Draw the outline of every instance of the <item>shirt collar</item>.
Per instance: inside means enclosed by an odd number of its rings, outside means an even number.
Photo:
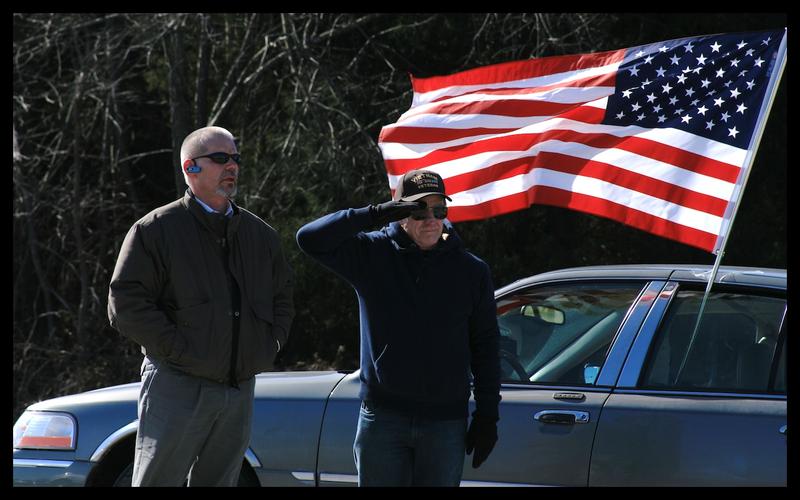
[[[219,211],[215,210],[211,207],[205,203],[198,197],[195,194],[195,200],[209,213],[220,213]],[[228,203],[227,209],[224,215],[229,218],[232,215],[233,211],[230,201]]]

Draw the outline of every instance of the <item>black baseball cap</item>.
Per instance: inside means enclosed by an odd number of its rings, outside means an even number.
[[[394,200],[407,201],[416,201],[428,195],[440,195],[449,201],[453,200],[446,195],[444,183],[442,177],[438,174],[434,172],[426,170],[413,170],[404,174],[395,192]]]

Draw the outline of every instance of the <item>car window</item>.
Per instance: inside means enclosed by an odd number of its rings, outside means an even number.
[[[779,331],[786,304],[785,298],[756,295],[737,291],[711,291],[697,334],[692,336],[704,290],[681,290],[675,296],[658,331],[644,368],[640,386],[647,388],[684,390],[770,392],[770,375],[779,341]],[[780,373],[774,380],[780,383],[784,376]]]
[[[572,385],[593,385],[605,360],[609,346],[629,308],[641,291],[643,283],[568,283],[529,288],[502,298],[498,302],[498,324],[501,335],[501,371],[503,380]]]

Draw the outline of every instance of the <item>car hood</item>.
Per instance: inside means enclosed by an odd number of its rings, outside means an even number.
[[[270,372],[257,375],[255,392],[256,398],[314,399],[327,398],[335,386],[346,376],[348,372],[326,371],[311,371],[305,372]],[[28,410],[47,411],[73,411],[80,407],[125,403],[136,404],[138,400],[141,382],[134,382],[46,400],[31,405]]]

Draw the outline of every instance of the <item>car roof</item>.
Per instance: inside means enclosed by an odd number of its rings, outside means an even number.
[[[496,296],[520,287],[552,281],[595,279],[625,279],[668,280],[708,282],[713,265],[681,264],[627,264],[625,265],[607,265],[574,267],[545,272],[518,280],[497,290]],[[782,289],[786,288],[786,269],[737,266],[720,266],[715,279],[715,283],[738,284]]]

